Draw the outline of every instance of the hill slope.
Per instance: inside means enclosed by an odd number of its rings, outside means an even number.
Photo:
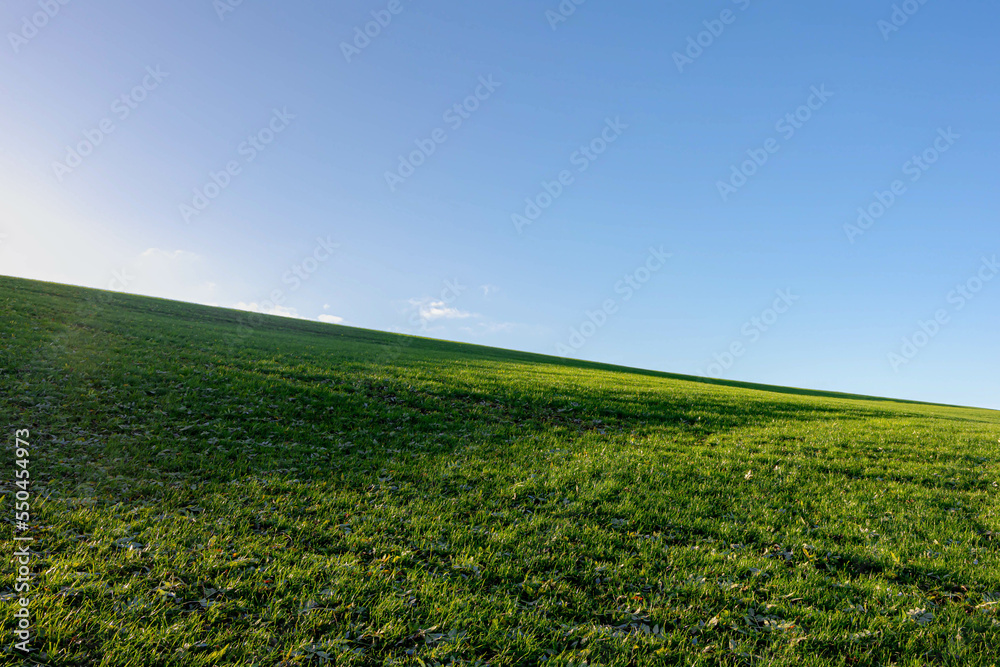
[[[626,664],[995,665],[1000,661],[1000,565],[996,544],[1000,413],[686,378],[287,319],[248,316],[239,312],[0,277],[0,404],[12,450],[15,429],[29,429],[31,499],[33,648],[58,665],[492,664]],[[3,478],[3,515],[12,523],[15,466]],[[15,627],[14,603],[3,608],[8,633]],[[3,586],[3,600],[15,599],[13,584]]]

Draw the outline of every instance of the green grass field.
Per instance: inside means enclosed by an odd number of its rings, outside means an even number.
[[[0,402],[5,442],[2,510],[7,569],[2,586],[4,637],[0,664],[22,664],[14,649],[17,602],[14,584],[15,429],[29,429],[30,477],[32,663],[118,667],[172,665],[997,665],[1000,661],[1000,563],[997,546],[1000,413],[695,379],[266,316],[247,322],[245,313],[0,277]]]

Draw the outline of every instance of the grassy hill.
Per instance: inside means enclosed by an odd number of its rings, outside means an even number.
[[[14,523],[15,429],[28,429],[31,488],[33,662],[55,665],[660,665],[997,665],[1000,661],[1000,562],[997,549],[1000,413],[690,378],[382,333],[0,277],[0,411],[7,451],[0,506],[5,522]],[[5,576],[3,664],[18,664],[12,646],[17,594]],[[7,554],[15,550],[11,527],[2,537]]]

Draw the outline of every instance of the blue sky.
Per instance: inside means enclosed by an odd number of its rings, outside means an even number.
[[[690,374],[999,408],[1000,271],[997,267],[998,50],[993,32],[1000,8],[984,3],[732,1],[653,3],[511,1],[499,4],[397,0],[279,3],[191,0],[163,3],[10,0],[0,11],[0,235],[2,273]]]

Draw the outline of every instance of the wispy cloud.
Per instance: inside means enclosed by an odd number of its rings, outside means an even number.
[[[431,298],[425,298],[421,299],[410,299],[409,302],[411,309],[416,311],[421,320],[428,321],[460,319],[466,319],[475,317],[479,317],[479,315],[450,306],[444,300],[435,300]]]

